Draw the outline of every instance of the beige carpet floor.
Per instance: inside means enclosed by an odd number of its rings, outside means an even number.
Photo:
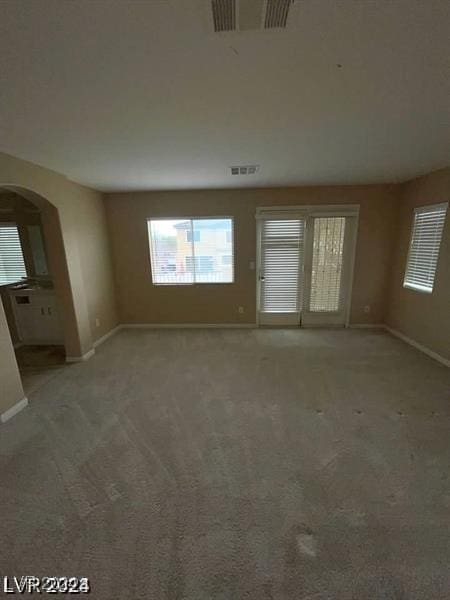
[[[57,374],[60,370],[66,366],[65,358],[66,359],[64,346],[56,345],[24,345],[16,349],[15,352],[24,391],[27,397],[45,384]]]
[[[25,345],[19,347],[15,350],[16,358],[19,368],[46,368],[64,365],[65,363],[65,350],[63,345]]]
[[[450,370],[389,335],[380,331],[242,330],[123,330],[100,347],[92,360],[67,367],[29,396],[31,406],[0,428],[0,575],[89,576],[93,599],[280,600],[440,600],[450,598]]]

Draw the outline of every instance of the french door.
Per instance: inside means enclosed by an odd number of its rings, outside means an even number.
[[[260,324],[296,325],[300,322],[301,300],[301,294],[303,275],[303,261],[305,226],[305,219],[263,219],[260,223],[260,264],[259,269],[260,311],[259,320]]]
[[[303,209],[297,214],[280,210],[260,214],[258,220],[258,280],[257,284],[259,325],[320,326],[343,326],[347,323],[357,220],[354,209],[343,214],[317,211],[317,206],[314,211]]]

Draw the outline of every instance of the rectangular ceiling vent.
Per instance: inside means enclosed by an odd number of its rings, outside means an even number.
[[[259,165],[247,165],[245,166],[231,166],[230,168],[232,176],[233,175],[251,175],[256,173],[259,169]]]
[[[265,17],[264,24],[265,29],[276,28],[284,28],[286,27],[289,10],[291,4],[291,0],[267,0]]]
[[[238,31],[244,31],[278,29],[285,29],[287,24],[290,8],[295,0],[210,0],[211,4],[214,31],[219,33],[223,32]]]
[[[211,0],[212,11],[213,15],[214,29],[216,32],[231,31],[236,29],[236,22],[235,17],[236,13],[235,6],[235,0]]]

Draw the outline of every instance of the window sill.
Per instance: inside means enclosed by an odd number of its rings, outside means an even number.
[[[425,288],[427,287],[411,284],[405,283],[404,282],[403,287],[407,289],[410,289],[417,292],[427,294],[431,294],[433,290],[432,288]]]
[[[158,287],[188,287],[201,286],[232,285],[236,282],[231,281],[229,282],[203,282],[181,283],[157,283],[151,282],[153,286]]]

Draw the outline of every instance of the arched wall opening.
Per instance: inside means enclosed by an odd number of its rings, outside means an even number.
[[[110,252],[108,230],[102,194],[72,181],[63,175],[10,155],[0,153],[0,187],[19,194],[40,208],[42,212],[43,229],[47,239],[48,261],[54,280],[64,319],[64,335],[67,357],[75,361],[85,360],[94,354],[94,345],[118,325],[115,301],[115,287]],[[24,395],[2,304],[0,310],[0,417],[22,401]]]
[[[35,192],[21,186],[13,185],[0,185],[1,189],[10,191],[29,201],[40,210],[49,270],[57,299],[61,323],[63,331],[64,346],[68,357],[80,355],[80,342],[74,307],[73,299],[66,256],[58,211],[56,207],[48,200]]]

